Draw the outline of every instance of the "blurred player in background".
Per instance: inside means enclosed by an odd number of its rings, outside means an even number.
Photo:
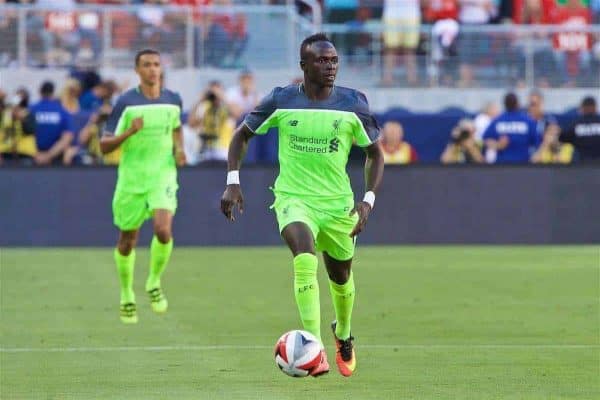
[[[173,248],[172,231],[172,221],[177,205],[176,193],[178,188],[176,165],[183,166],[185,162],[182,140],[180,117],[182,104],[180,96],[176,93],[161,87],[161,62],[159,52],[152,50],[142,50],[135,56],[135,68],[140,80],[139,86],[123,94],[117,102],[107,122],[105,131],[100,144],[102,153],[107,154],[121,147],[121,156],[113,204],[114,222],[121,232],[114,255],[121,285],[120,302],[120,316],[123,323],[134,323],[138,321],[135,295],[133,291],[133,274],[135,262],[135,249],[140,227],[146,219],[153,218],[154,236],[151,244],[150,271],[145,287],[150,297],[152,308],[157,313],[167,312],[168,303],[161,289],[161,276],[168,262]]]
[[[305,39],[300,48],[300,66],[304,74],[303,82],[282,88],[277,86],[245,119],[243,124],[236,130],[229,149],[227,187],[222,198],[221,209],[228,219],[234,220],[233,209],[235,205],[243,212],[243,199],[239,179],[239,170],[242,158],[250,138],[267,133],[270,128],[278,128],[280,173],[274,187],[276,199],[274,206],[281,234],[293,254],[295,296],[304,328],[321,340],[319,289],[317,279],[318,260],[315,251],[321,251],[329,277],[329,285],[335,311],[336,319],[332,324],[337,349],[336,362],[341,375],[350,376],[355,371],[356,361],[350,327],[355,290],[351,269],[356,237],[363,230],[374,204],[375,194],[383,176],[384,158],[378,143],[379,129],[369,110],[366,97],[358,91],[334,85],[338,67],[338,57],[335,47],[324,34],[316,34]],[[349,179],[345,170],[349,153],[353,143],[365,149],[367,158],[365,169],[367,191],[363,200],[355,203]],[[325,354],[320,365],[311,372],[314,377],[329,372],[329,365]]]

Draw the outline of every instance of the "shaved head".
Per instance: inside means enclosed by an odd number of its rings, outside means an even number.
[[[300,59],[305,60],[309,53],[313,45],[318,43],[320,45],[325,43],[333,47],[333,44],[326,34],[322,33],[318,33],[308,37],[304,39],[300,47]]]

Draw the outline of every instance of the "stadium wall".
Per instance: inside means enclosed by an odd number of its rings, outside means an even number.
[[[384,183],[366,230],[359,240],[361,244],[456,244],[460,243],[503,244],[597,243],[600,239],[600,168],[591,166],[547,167],[522,166],[506,167],[466,167],[413,166],[387,168]],[[112,246],[116,239],[116,230],[112,225],[111,200],[117,171],[111,168],[29,169],[0,168],[0,246]],[[271,185],[276,171],[268,167],[248,167],[241,172],[246,203],[245,212],[233,225],[220,214],[219,205],[225,179],[224,166],[183,169],[180,174],[179,208],[174,227],[177,245],[276,245],[281,243],[274,218],[268,207],[272,201]],[[349,171],[358,193],[362,193],[362,168],[356,166]],[[141,244],[146,244],[150,236],[148,224],[143,231]]]

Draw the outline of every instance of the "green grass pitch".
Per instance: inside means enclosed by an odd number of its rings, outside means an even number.
[[[357,292],[353,324],[358,363],[356,375],[346,380],[334,369],[324,378],[292,379],[282,374],[274,364],[272,347],[282,332],[300,327],[293,296],[291,258],[284,248],[177,248],[162,283],[171,306],[167,315],[153,315],[142,287],[147,274],[148,252],[139,248],[135,281],[140,318],[138,325],[124,326],[118,320],[118,285],[111,249],[0,249],[1,306],[0,325],[0,399],[33,399],[353,399],[600,399],[600,246],[529,247],[422,247],[359,247],[355,264]],[[322,265],[320,271],[323,335],[330,361],[334,359],[333,343],[328,326],[334,315]]]

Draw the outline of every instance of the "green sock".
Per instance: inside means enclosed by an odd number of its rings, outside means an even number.
[[[121,304],[130,303],[135,303],[135,295],[133,289],[133,279],[136,253],[133,249],[130,254],[126,256],[121,254],[118,249],[114,249],[114,257],[120,281],[120,298]]]
[[[156,236],[154,236],[150,248],[150,269],[148,278],[145,287],[146,291],[159,287],[160,287],[160,278],[167,265],[171,255],[173,247],[173,238],[168,243],[164,244],[159,241]]]
[[[350,336],[351,324],[351,316],[354,302],[355,292],[354,282],[352,273],[351,272],[348,281],[341,285],[329,280],[330,291],[335,311],[337,323],[335,335],[340,339],[345,340]]]
[[[315,255],[308,253],[303,253],[298,255],[293,259],[294,269],[294,285],[296,301],[304,329],[317,337],[321,342],[320,327],[320,311],[319,290],[317,278],[318,259]]]

